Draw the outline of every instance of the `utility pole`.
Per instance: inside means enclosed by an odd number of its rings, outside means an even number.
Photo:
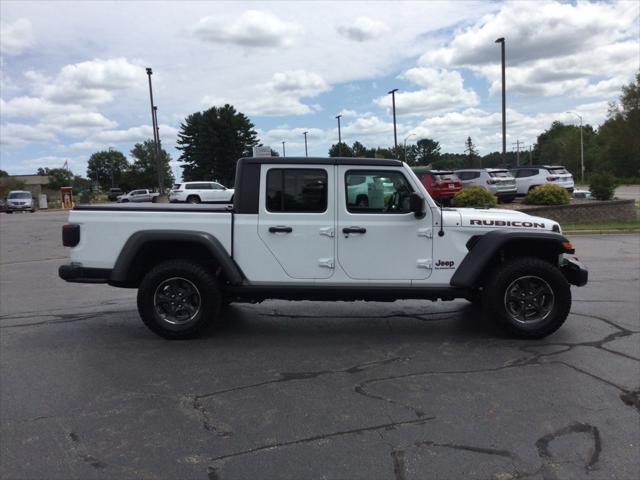
[[[306,131],[304,132],[303,132],[305,143],[305,157],[308,157],[307,138],[307,136],[308,132]]]
[[[505,72],[505,40],[503,37],[496,39],[495,43],[501,43],[501,54],[502,76],[502,129],[503,163],[507,164],[506,163],[506,95]]]
[[[282,142],[283,156],[284,157],[286,157],[285,143],[284,139]]]
[[[153,97],[151,76],[153,72],[151,68],[146,68],[146,72],[148,76],[150,98],[153,129],[154,138],[155,156],[158,179],[158,183],[159,191],[161,195],[164,193],[164,186],[163,173],[161,168],[160,159],[159,143],[157,122],[156,115],[156,108],[154,105]]]
[[[338,146],[338,156],[340,157],[342,156],[341,147],[341,130],[340,119],[342,115],[337,115],[335,118],[337,119],[338,127],[338,135],[339,139]]]
[[[519,159],[520,147],[521,145],[524,149],[524,143],[518,140],[514,143],[512,143],[512,145],[516,145],[516,150],[517,154],[516,159],[516,166],[519,166]]]
[[[394,152],[397,157],[398,153],[397,137],[396,120],[396,116],[395,97],[395,93],[399,90],[396,88],[392,90],[387,93],[392,95],[392,106],[393,116],[394,138],[394,146],[395,150]]]
[[[583,138],[583,121],[582,116],[574,112],[569,111],[571,112],[566,112],[572,114],[579,118],[580,122],[580,146],[581,166],[580,165],[581,172],[581,182],[585,183],[584,182],[584,161]]]

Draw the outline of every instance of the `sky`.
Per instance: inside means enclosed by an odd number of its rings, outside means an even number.
[[[618,100],[622,85],[630,83],[640,67],[640,2],[474,1],[281,2],[23,1],[1,0],[0,5],[0,168],[12,174],[32,174],[40,167],[61,167],[66,161],[73,173],[85,176],[88,158],[95,151],[112,148],[129,155],[134,144],[152,137],[149,95],[145,66],[153,68],[152,80],[162,143],[173,157],[172,168],[177,178],[181,175],[176,139],[182,122],[189,114],[229,102],[251,119],[261,142],[281,152],[285,140],[287,156],[304,155],[304,135],[307,131],[309,156],[325,156],[338,137],[336,115],[341,114],[342,138],[348,145],[357,140],[369,147],[388,147],[394,144],[390,90],[396,88],[398,144],[429,138],[439,141],[443,152],[463,153],[469,135],[481,154],[501,150],[501,77],[499,36],[506,38],[507,150],[515,150],[517,141],[528,148],[553,121],[579,125],[578,115],[595,128],[605,120],[609,102]]]

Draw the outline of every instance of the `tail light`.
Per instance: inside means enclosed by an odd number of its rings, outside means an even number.
[[[73,247],[79,244],[80,238],[80,225],[76,224],[65,224],[62,228],[62,236],[63,246],[68,247]]]
[[[557,176],[548,176],[550,177],[546,177],[546,180],[551,182],[556,181],[560,178]]]

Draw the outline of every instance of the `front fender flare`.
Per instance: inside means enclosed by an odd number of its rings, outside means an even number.
[[[473,237],[467,244],[469,251],[450,280],[450,284],[455,287],[472,288],[476,286],[476,282],[491,260],[500,249],[512,242],[526,240],[531,240],[541,244],[559,254],[565,251],[564,243],[569,241],[560,233],[551,232],[527,231],[495,230],[478,237]]]

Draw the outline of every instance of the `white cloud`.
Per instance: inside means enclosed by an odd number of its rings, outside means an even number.
[[[295,37],[301,33],[301,27],[293,23],[283,21],[271,13],[253,10],[248,10],[233,22],[229,23],[221,17],[206,17],[200,20],[194,29],[195,35],[201,39],[209,42],[233,44],[245,47],[257,48],[290,46],[294,43]]]
[[[65,103],[98,104],[109,102],[113,99],[113,91],[143,86],[145,82],[145,70],[140,66],[131,63],[125,58],[122,57],[104,60],[98,59],[64,66],[56,77],[50,80],[47,79],[37,72],[27,72],[28,76],[35,84],[34,89],[36,93],[53,102]]]
[[[405,79],[424,88],[420,90],[407,92],[399,91],[395,93],[397,114],[417,115],[432,114],[439,111],[463,108],[476,105],[480,102],[477,94],[471,89],[465,89],[463,78],[458,72],[440,69],[422,68],[412,68],[403,73],[399,78]],[[387,108],[391,108],[391,99],[389,95],[384,95],[374,101],[378,105]]]
[[[499,37],[506,37],[507,85],[510,93],[547,96],[568,94],[576,97],[599,96],[604,97],[613,95],[623,83],[632,77],[639,66],[637,32],[640,10],[638,2],[598,3],[521,2],[506,4],[496,13],[485,16],[475,24],[457,33],[447,46],[425,53],[418,62],[424,66],[468,67],[491,81],[490,92],[494,94],[501,90],[500,47],[494,41]]]
[[[302,102],[302,98],[312,98],[330,89],[328,83],[318,74],[301,70],[288,71],[275,73],[269,82],[255,86],[248,91],[229,98],[208,96],[203,97],[202,104],[207,108],[228,103],[235,105],[242,111],[250,115],[271,116],[302,115],[323,109],[317,104],[309,105]]]
[[[5,145],[20,145],[32,143],[37,143],[53,141],[55,140],[55,135],[45,127],[37,124],[33,125],[14,123],[8,123],[0,125],[0,144]]]
[[[0,53],[8,55],[20,55],[35,44],[35,39],[31,23],[28,19],[21,18],[12,23],[0,22]]]
[[[366,17],[358,17],[352,23],[345,25],[341,25],[337,27],[338,33],[351,40],[359,42],[362,42],[380,37],[390,29],[382,22]]]
[[[109,130],[101,131],[89,137],[89,141],[96,142],[119,144],[117,143],[135,143],[144,141],[153,138],[153,130],[151,126],[147,125],[143,125],[121,130]],[[161,124],[159,128],[161,140],[172,145],[175,143],[178,131],[173,127],[167,125]]]

